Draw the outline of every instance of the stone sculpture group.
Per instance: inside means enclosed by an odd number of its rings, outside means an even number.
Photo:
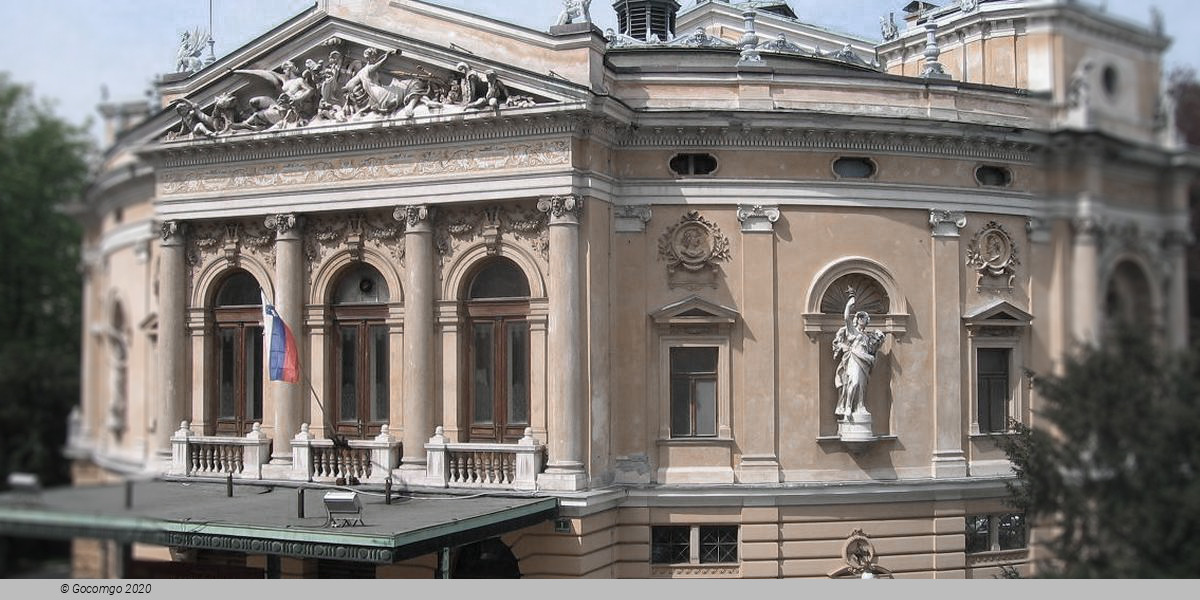
[[[334,38],[324,44],[331,49],[325,59],[308,58],[302,68],[292,61],[286,61],[276,70],[238,69],[231,72],[246,77],[271,90],[269,94],[258,94],[243,98],[231,93],[222,94],[206,109],[186,98],[175,100],[172,106],[181,119],[180,126],[168,136],[173,139],[185,136],[216,137],[246,131],[252,132],[375,119],[413,118],[420,112],[441,114],[477,110],[497,110],[507,107],[527,107],[537,104],[532,97],[511,93],[493,70],[481,71],[460,62],[448,80],[418,66],[415,73],[389,70],[386,65],[389,58],[399,55],[399,50],[384,51],[367,47],[359,59],[349,59],[342,40]]]

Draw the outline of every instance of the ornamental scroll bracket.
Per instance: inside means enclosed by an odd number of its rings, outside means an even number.
[[[1017,246],[1013,238],[1004,227],[995,221],[991,221],[978,231],[969,244],[967,251],[967,265],[975,269],[978,275],[977,288],[981,290],[990,289],[1011,290],[1014,284],[1016,268],[1020,263]]]
[[[683,216],[678,223],[668,228],[659,239],[659,258],[667,263],[668,284],[670,288],[682,287],[691,290],[697,290],[706,287],[716,288],[720,269],[719,263],[731,259],[730,244],[728,239],[716,224],[700,215],[697,211],[690,211]]]

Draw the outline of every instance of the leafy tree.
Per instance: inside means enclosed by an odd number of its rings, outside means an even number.
[[[1061,376],[1034,377],[1040,400],[1037,429],[1015,425],[1019,433],[1002,443],[1018,475],[1010,488],[1014,504],[1039,524],[1059,531],[1045,546],[1055,558],[1042,570],[1045,575],[1078,578],[1191,578],[1200,572],[1200,462],[1200,351],[1166,352],[1144,333],[1128,328],[1115,331],[1108,340],[1069,359]]]
[[[1197,78],[1196,70],[1191,67],[1178,67],[1169,72],[1167,80],[1169,89],[1175,97],[1175,116],[1177,125],[1183,137],[1189,145],[1200,147],[1200,82]]]
[[[45,486],[68,482],[68,462],[62,457],[67,415],[79,397],[81,309],[81,279],[78,271],[80,232],[79,224],[61,211],[65,204],[79,197],[88,174],[87,157],[91,147],[84,130],[60,120],[46,103],[35,101],[29,88],[10,82],[6,74],[0,73],[0,488],[6,485],[7,474],[15,470],[37,473]]]

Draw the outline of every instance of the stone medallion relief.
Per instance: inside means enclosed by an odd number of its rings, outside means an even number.
[[[992,220],[975,234],[967,249],[967,264],[978,273],[977,287],[981,289],[992,289],[1011,290],[1015,279],[1016,267],[1020,264],[1017,247],[1012,237],[1003,226]]]
[[[703,217],[696,211],[689,211],[676,224],[668,228],[659,239],[659,256],[667,265],[668,285],[672,288],[681,287],[692,290],[708,287],[715,287],[720,270],[719,263],[731,259],[729,241],[716,224]]]

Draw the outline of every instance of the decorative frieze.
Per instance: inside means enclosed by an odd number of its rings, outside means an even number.
[[[167,170],[159,174],[158,192],[162,196],[178,196],[230,192],[276,191],[308,186],[343,185],[358,183],[378,184],[418,177],[434,177],[465,173],[480,173],[531,169],[570,164],[570,146],[568,141],[543,141],[538,142],[397,151],[392,153],[351,157],[288,161],[254,166],[217,166],[203,169]]]
[[[531,208],[526,203],[465,208],[442,208],[434,222],[434,240],[435,250],[444,262],[460,249],[482,239],[488,254],[495,255],[500,253],[502,240],[508,239],[529,248],[534,256],[547,263],[549,258],[548,214]]]
[[[211,261],[219,258],[224,260],[229,268],[239,266],[242,257],[247,255],[256,257],[265,264],[273,266],[275,262],[275,243],[277,227],[291,227],[287,223],[288,219],[281,215],[276,217],[284,223],[276,222],[274,227],[251,220],[216,222],[193,222],[190,227],[191,232],[187,239],[185,261],[193,274]],[[189,277],[189,282],[195,281],[193,277]]]
[[[975,269],[978,275],[977,288],[993,288],[1012,289],[1015,277],[1016,267],[1020,264],[1017,245],[1005,228],[995,221],[990,221],[987,225],[980,229],[968,245],[967,254],[967,265]]]
[[[328,253],[344,250],[348,252],[352,260],[358,261],[363,259],[363,252],[368,247],[389,255],[398,262],[403,262],[405,251],[404,239],[401,233],[401,225],[379,213],[354,213],[337,215],[310,216],[304,238],[304,250],[309,276],[318,272]]]
[[[693,290],[705,287],[715,287],[720,268],[717,263],[730,260],[731,256],[729,241],[716,224],[700,215],[697,211],[690,211],[683,216],[678,223],[668,228],[659,239],[659,259],[666,262],[669,287],[682,287]]]

